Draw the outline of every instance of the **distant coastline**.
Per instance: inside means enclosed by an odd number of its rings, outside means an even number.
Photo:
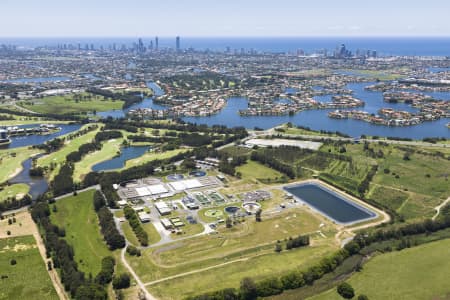
[[[368,49],[375,50],[382,56],[450,56],[450,36],[445,37],[357,37],[341,36],[343,37],[183,37],[183,48],[193,48],[199,50],[224,51],[228,46],[231,50],[244,48],[248,50],[253,49],[257,51],[270,53],[293,52],[301,49],[307,54],[312,54],[316,51],[323,49],[334,50],[338,44],[345,43],[349,49]],[[51,46],[60,43],[86,44],[85,43],[93,44],[95,47],[106,46],[113,44],[124,45],[131,45],[136,41],[136,37],[73,37],[23,38],[0,37],[0,44],[8,44],[27,47]],[[159,37],[160,48],[174,48],[173,37]],[[144,43],[150,41],[154,36],[142,37]]]

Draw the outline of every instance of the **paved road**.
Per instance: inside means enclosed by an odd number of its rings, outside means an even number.
[[[95,185],[79,190],[75,191],[78,193],[81,193],[87,191],[95,189],[96,190],[101,190],[100,185]],[[55,200],[59,200],[70,196],[73,196],[73,192],[71,192],[54,198]]]
[[[274,135],[278,135],[282,138],[299,138],[307,140],[319,140],[326,139],[335,141],[354,142],[355,139],[351,137],[327,136],[319,135],[312,135],[290,134],[279,132],[274,129],[283,127],[281,126],[277,126],[263,131],[259,131],[249,130],[249,136],[245,138],[240,141],[242,143],[250,139],[261,137]],[[382,139],[359,139],[360,142],[376,143],[383,142],[389,144],[399,145],[414,146],[418,146],[438,148],[450,148],[450,144],[435,143],[430,143],[417,140],[411,141],[392,140]],[[218,150],[234,145],[237,141],[215,148]]]

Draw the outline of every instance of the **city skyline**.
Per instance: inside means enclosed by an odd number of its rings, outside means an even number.
[[[172,0],[162,2],[134,0],[119,4],[104,0],[94,1],[81,0],[75,3],[47,0],[36,2],[28,0],[5,0],[0,13],[0,37],[124,37],[157,35],[162,36],[209,37],[248,37],[271,36],[275,37],[314,36],[330,37],[344,36],[450,36],[450,23],[447,19],[446,13],[450,10],[450,3],[440,0],[417,3],[408,1],[393,1],[381,0],[371,6],[359,1],[350,0],[343,4],[330,1],[323,1],[319,3],[306,3],[302,1],[285,0],[279,1],[276,5],[271,2],[250,0],[243,2],[232,0],[225,3],[202,0],[195,0],[183,2]]]

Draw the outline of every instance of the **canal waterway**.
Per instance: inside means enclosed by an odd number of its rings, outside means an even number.
[[[353,136],[365,135],[419,139],[426,137],[443,137],[450,138],[450,130],[446,126],[450,119],[443,118],[439,120],[430,122],[424,122],[418,125],[401,127],[392,127],[377,125],[362,121],[350,119],[342,120],[328,118],[328,113],[334,109],[310,110],[303,111],[291,116],[287,115],[281,116],[239,116],[239,110],[248,109],[248,99],[241,97],[230,97],[227,104],[218,114],[210,116],[194,117],[186,117],[182,119],[185,121],[199,124],[216,125],[225,125],[229,127],[243,126],[249,129],[259,128],[268,129],[281,124],[289,122],[298,125],[309,127],[315,130],[338,131]],[[366,111],[373,114],[377,114],[379,109],[384,108],[390,108],[412,112],[417,112],[418,110],[404,103],[388,103],[384,102],[382,92],[364,90],[364,88],[376,82],[369,82],[367,83],[352,83],[347,85],[347,88],[354,91],[354,96],[359,99],[365,101],[365,106],[357,109]],[[127,111],[138,108],[167,109],[167,107],[154,103],[152,98],[146,98],[141,102],[125,110],[117,110],[98,113],[101,117],[106,117],[110,116],[114,118],[124,117]],[[446,92],[423,92],[437,99],[450,100],[450,93]],[[331,95],[314,97],[318,101],[331,102]],[[159,93],[163,92],[159,87],[149,83],[148,87]],[[296,89],[290,88],[285,92],[294,92]],[[317,86],[314,88],[318,90],[322,88]]]

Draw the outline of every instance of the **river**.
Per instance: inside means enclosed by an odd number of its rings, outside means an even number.
[[[30,177],[29,172],[32,166],[32,158],[29,158],[22,163],[22,171],[11,179],[10,178],[9,183],[14,184],[22,183],[27,184],[30,188],[29,194],[30,194],[34,201],[40,195],[46,192],[48,188],[48,183],[44,177]]]

